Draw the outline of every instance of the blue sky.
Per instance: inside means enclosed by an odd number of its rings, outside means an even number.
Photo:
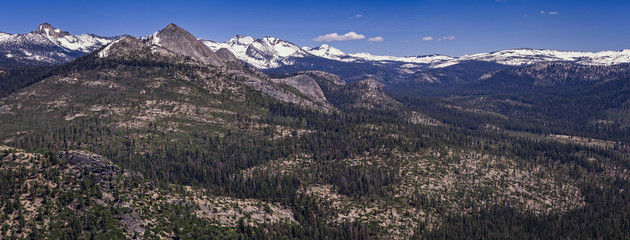
[[[316,46],[326,43],[349,53],[366,52],[381,55],[405,56],[437,53],[456,56],[515,48],[532,48],[585,51],[618,50],[630,48],[630,1],[583,0],[505,0],[359,1],[329,0],[311,1],[184,1],[131,1],[51,1],[3,0],[0,18],[0,32],[21,33],[32,31],[43,21],[73,34],[92,33],[107,36],[126,34],[137,36],[148,35],[172,22],[182,27],[198,37],[222,42],[238,34],[257,37],[274,36],[294,43],[300,46]],[[343,39],[343,35],[351,32],[357,33],[345,36],[346,41],[313,41]]]

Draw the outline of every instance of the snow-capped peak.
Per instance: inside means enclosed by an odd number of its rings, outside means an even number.
[[[6,40],[11,38],[12,34],[4,33],[5,32],[0,32],[0,43]]]
[[[308,52],[314,55],[325,58],[330,59],[341,61],[354,61],[354,59],[350,59],[348,54],[342,51],[327,44],[323,44],[318,47],[313,48],[309,48]]]
[[[322,44],[321,46],[311,49],[311,53],[315,55],[322,56],[326,55],[333,56],[344,56],[348,55],[344,52],[327,44]]]
[[[69,32],[58,29],[54,27],[48,23],[41,23],[35,31],[30,33],[30,37],[31,41],[40,41],[35,35],[42,36],[47,39],[53,44],[66,49],[84,52],[88,53],[112,41],[111,40],[93,35],[88,34],[76,35],[71,35]]]
[[[235,44],[242,45],[247,45],[252,44],[255,40],[253,37],[247,36],[238,35],[228,41],[225,43],[233,45]]]
[[[58,29],[47,23],[41,23],[34,31],[24,34],[0,34],[0,56],[4,56],[20,62],[38,64],[58,64],[67,62],[77,57],[91,52],[111,42],[112,38],[106,38],[88,34],[76,35],[72,35],[68,32]]]
[[[268,36],[261,39],[257,39],[250,36],[237,35],[233,38],[223,43],[219,43],[207,40],[202,40],[202,42],[214,51],[225,48],[231,51],[237,58],[250,64],[258,68],[264,69],[275,68],[285,65],[293,64],[291,58],[308,56],[310,54],[294,44],[277,38]]]

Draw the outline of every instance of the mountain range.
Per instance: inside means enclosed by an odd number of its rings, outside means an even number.
[[[120,37],[103,37],[91,34],[73,35],[68,32],[55,28],[48,23],[44,23],[39,25],[35,31],[24,34],[11,34],[0,32],[0,68],[15,67],[42,66],[46,66],[63,64],[82,56],[86,55]]]
[[[482,64],[484,69],[490,71],[504,68],[529,66],[540,63],[569,63],[588,66],[609,66],[630,63],[630,50],[593,52],[583,52],[529,49],[516,49],[454,57],[436,54],[431,55],[399,57],[374,55],[367,53],[346,53],[327,44],[316,47],[300,47],[290,42],[273,37],[256,38],[248,36],[239,35],[223,43],[201,39],[201,43],[215,52],[223,48],[226,54],[229,49],[228,59],[232,54],[238,59],[256,68],[269,73],[280,73],[293,71],[322,70],[337,74],[350,82],[371,78],[386,84],[396,84],[411,81],[422,81],[426,83],[449,82],[440,75],[431,74],[432,70],[445,72],[440,70],[448,67],[474,71],[479,68],[477,63]],[[121,37],[101,37],[93,34],[73,35],[67,32],[53,27],[47,23],[43,23],[35,31],[25,34],[12,34],[0,33],[0,68],[15,67],[56,65],[65,63],[91,52]],[[205,60],[218,64],[215,54],[195,45],[195,49],[203,49],[199,54],[206,55]],[[145,37],[157,41],[161,40],[154,35]]]
[[[606,66],[626,63],[630,63],[630,49],[619,51],[587,52],[580,52],[549,50],[525,49],[516,49],[454,57],[437,54],[433,55],[401,57],[372,55],[368,53],[359,53],[349,54],[326,44],[314,48],[306,47],[300,47],[289,42],[272,37],[265,37],[261,39],[256,39],[252,37],[239,35],[223,43],[207,40],[203,41],[206,45],[215,50],[226,48],[233,52],[240,59],[260,69],[272,69],[295,64],[295,59],[315,56],[343,62],[354,62],[371,63],[375,65],[382,64],[404,63],[398,67],[409,69],[443,68],[469,61],[478,61],[489,62],[511,66],[521,66],[544,62],[571,62],[584,65],[591,65]]]
[[[438,69],[475,62],[495,64],[497,69],[503,67],[514,67],[527,66],[539,63],[555,62],[572,63],[590,66],[607,66],[630,63],[630,50],[594,52],[580,52],[528,49],[516,49],[454,57],[436,54],[432,55],[400,57],[388,56],[379,56],[366,53],[347,54],[340,50],[326,44],[314,48],[298,46],[289,42],[272,37],[265,37],[261,39],[256,39],[252,37],[239,35],[223,43],[207,40],[202,41],[213,50],[223,48],[229,49],[241,60],[264,71],[273,72],[292,70],[301,70],[326,69],[333,73],[352,79],[356,78],[361,73],[352,71],[342,67],[327,69],[330,64],[328,60],[338,61],[333,65],[342,65],[347,62],[349,66],[366,65],[372,68],[383,69],[391,74],[382,76],[385,83],[393,83],[402,82],[414,74],[433,69]],[[370,77],[368,73],[363,73],[364,77]]]

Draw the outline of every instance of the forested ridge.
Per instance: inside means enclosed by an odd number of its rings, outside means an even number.
[[[2,152],[0,206],[3,238],[158,238],[282,239],[485,238],[630,238],[628,194],[630,161],[627,148],[627,128],[621,124],[601,126],[579,121],[591,116],[577,116],[587,109],[605,109],[589,113],[598,117],[626,101],[626,93],[602,95],[599,101],[575,102],[563,95],[543,95],[564,103],[571,112],[565,114],[542,106],[547,100],[522,95],[520,100],[536,107],[507,106],[499,101],[503,95],[492,95],[493,101],[472,102],[469,94],[462,97],[391,95],[401,103],[399,107],[384,109],[355,108],[344,104],[346,96],[330,96],[339,109],[328,113],[277,100],[239,82],[239,77],[226,70],[160,61],[98,59],[90,55],[40,76],[20,75],[11,85],[21,90],[2,99],[0,110]],[[63,152],[70,150],[97,154],[111,172],[111,180],[104,181],[101,173],[75,162]],[[588,89],[590,96],[625,86],[623,81]],[[550,137],[553,133],[591,138],[593,142],[561,141]],[[206,201],[221,197],[230,198],[229,204],[205,211]],[[424,124],[409,120],[412,113],[429,117],[440,124]],[[238,206],[237,201],[249,203],[257,201],[259,212]],[[226,220],[218,213],[233,212],[235,219]],[[275,209],[287,209],[283,219],[278,214],[271,206]],[[257,221],[256,214],[265,216]]]

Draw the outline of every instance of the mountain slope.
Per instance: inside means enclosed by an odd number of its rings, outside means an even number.
[[[105,157],[87,151],[77,150],[41,153],[31,152],[0,145],[0,175],[15,182],[9,186],[5,185],[0,195],[4,201],[0,205],[10,219],[19,219],[20,224],[5,224],[15,222],[2,220],[5,225],[2,231],[3,236],[12,236],[20,238],[80,238],[86,236],[111,239],[134,238],[155,238],[167,236],[175,237],[184,236],[200,238],[216,237],[236,233],[239,221],[254,225],[270,222],[276,224],[284,222],[291,223],[295,222],[293,213],[286,207],[254,199],[243,199],[208,195],[190,186],[175,185],[168,187],[157,186],[144,178],[144,174],[121,168]],[[200,224],[206,234],[187,228],[174,232],[173,221],[182,224]],[[216,212],[211,209],[232,209],[236,206],[244,211]]]
[[[249,117],[260,117],[266,105],[272,103],[288,102],[304,108],[327,112],[335,110],[321,93],[315,81],[307,82],[314,92],[306,90],[295,84],[289,84],[292,80],[275,80],[288,84],[278,84],[262,73],[243,65],[233,64],[220,67],[204,64],[202,60],[193,59],[199,51],[193,50],[184,52],[192,55],[184,55],[174,52],[182,49],[177,46],[173,49],[152,44],[153,38],[143,40],[126,36],[111,43],[99,51],[74,61],[51,72],[46,78],[7,97],[0,100],[1,114],[18,114],[41,111],[51,122],[58,121],[62,123],[72,120],[103,116],[113,125],[139,128],[143,128],[158,122],[176,119],[180,124],[163,127],[185,132],[190,130],[187,126],[206,126],[214,132],[234,131],[234,125],[228,124],[238,112],[248,112]],[[209,51],[205,45],[197,45]]]
[[[501,79],[530,79],[531,83],[526,87],[565,86],[590,85],[630,76],[630,65],[624,64],[608,66],[592,65],[583,65],[571,63],[539,63],[528,67],[504,69],[488,72],[479,78],[478,83],[484,85],[495,84],[499,87]]]

